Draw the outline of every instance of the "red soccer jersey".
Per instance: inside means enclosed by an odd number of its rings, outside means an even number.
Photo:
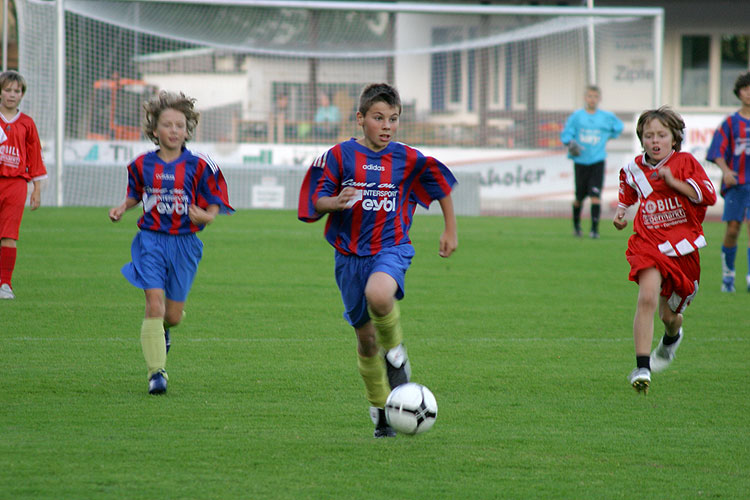
[[[0,163],[0,177],[20,177],[28,181],[34,181],[41,180],[47,177],[47,172],[42,159],[41,146],[36,127],[31,117],[20,112],[13,119],[8,120],[0,113]]]
[[[707,207],[714,204],[716,200],[716,193],[713,185],[700,164],[691,154],[683,152],[674,152],[656,165],[650,165],[644,162],[644,155],[639,156],[620,171],[619,204],[624,208],[641,201],[634,222],[634,228],[636,235],[656,247],[662,254],[672,257],[688,254],[706,245],[702,227]],[[675,178],[688,183],[696,190],[698,197],[693,199],[683,195],[670,188],[658,175],[657,170],[662,167],[670,169]]]

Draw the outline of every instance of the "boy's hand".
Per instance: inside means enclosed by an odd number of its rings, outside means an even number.
[[[442,233],[440,240],[439,253],[440,257],[446,258],[450,256],[456,249],[458,244],[456,234],[446,231]]]
[[[627,220],[624,219],[626,211],[626,209],[618,206],[613,221],[614,226],[619,230],[624,229],[627,225]]]
[[[734,186],[738,184],[738,174],[731,170],[727,169],[723,171],[723,175],[722,179],[725,186],[730,187]]]
[[[575,157],[580,156],[581,152],[581,150],[580,146],[575,140],[571,140],[568,144],[568,151],[571,156]]]
[[[40,207],[41,198],[40,193],[38,189],[34,189],[31,194],[30,199],[30,204],[31,210],[35,210]]]
[[[120,220],[122,216],[125,211],[125,207],[124,204],[117,207],[114,207],[109,210],[109,218],[110,218],[112,222],[116,222]]]
[[[659,177],[663,179],[668,186],[673,187],[673,182],[675,179],[669,167],[663,166],[657,170]]]
[[[214,220],[216,214],[203,209],[194,204],[190,204],[188,211],[189,210],[188,214],[190,219],[193,224],[200,225],[204,225],[208,224]]]
[[[338,195],[335,199],[335,206],[336,210],[343,210],[347,208],[351,208],[354,203],[358,199],[360,194],[356,188],[350,186],[344,188]]]

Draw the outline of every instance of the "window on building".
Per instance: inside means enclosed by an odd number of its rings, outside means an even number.
[[[709,106],[709,66],[710,36],[683,36],[682,41],[681,95],[680,103],[684,106]]]
[[[746,36],[739,36],[730,35],[721,37],[721,57],[720,80],[720,106],[732,106],[737,105],[738,101],[733,91],[734,83],[738,75],[748,70],[748,44],[750,37]]]
[[[433,111],[442,111],[454,107],[462,102],[463,90],[463,83],[462,52],[437,53],[432,55],[431,76],[432,97],[431,102]],[[433,29],[432,36],[433,45],[446,45],[463,39],[463,29],[458,27],[442,27]]]
[[[733,107],[739,105],[733,90],[734,82],[740,73],[750,70],[750,35],[726,34],[716,35],[683,35],[681,44],[680,104],[684,106],[705,107]]]

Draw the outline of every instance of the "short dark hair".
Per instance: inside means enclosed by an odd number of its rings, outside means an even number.
[[[739,99],[739,91],[745,87],[750,86],[750,71],[739,75],[735,82],[734,87],[734,93]]]
[[[642,139],[644,127],[651,121],[655,119],[659,120],[663,125],[671,131],[675,143],[673,147],[674,151],[680,151],[684,133],[685,125],[684,121],[679,114],[667,106],[663,106],[657,109],[647,110],[642,113],[637,121],[636,132],[641,145],[643,145]]]
[[[21,88],[22,94],[25,94],[27,87],[26,81],[22,75],[18,72],[14,70],[9,70],[0,74],[0,90],[4,87],[10,82],[17,82]]]
[[[587,91],[585,92],[592,91],[596,92],[601,95],[601,90],[599,86],[595,85],[591,84],[593,85],[587,85],[585,89]]]
[[[373,105],[378,102],[383,102],[398,109],[400,115],[402,108],[400,96],[396,88],[386,83],[376,83],[368,85],[364,88],[360,96],[358,111],[364,116]]]

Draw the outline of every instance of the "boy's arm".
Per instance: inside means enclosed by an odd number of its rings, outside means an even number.
[[[669,167],[661,167],[658,171],[659,175],[669,187],[692,200],[700,199],[700,194],[692,185],[684,181],[675,178]]]
[[[30,204],[31,210],[36,210],[40,206],[41,200],[41,181],[36,179],[33,183],[33,190],[30,197]]]
[[[124,213],[126,211],[134,207],[139,204],[139,200],[132,198],[128,197],[120,206],[114,207],[109,210],[109,218],[114,222],[119,221]]]
[[[219,204],[210,204],[204,209],[195,204],[191,204],[188,209],[188,214],[192,223],[198,225],[206,225],[212,222],[219,212],[220,208]]]
[[[443,214],[445,227],[440,239],[439,255],[444,258],[449,257],[456,249],[458,244],[457,237],[457,226],[452,198],[450,194],[438,200]]]
[[[336,196],[324,196],[317,199],[314,205],[315,211],[320,214],[344,210],[351,207],[350,202],[355,200],[357,196],[357,190],[352,187],[346,187]]]
[[[724,158],[718,157],[712,160],[722,171],[722,178],[723,182],[726,187],[730,187],[734,186],[738,184],[738,174],[731,169],[726,162]]]
[[[570,115],[566,121],[564,128],[560,135],[561,142],[565,145],[569,145],[570,141],[575,139],[576,133],[576,128],[574,120],[575,113]]]
[[[625,217],[627,209],[638,200],[638,196],[634,189],[627,183],[625,169],[620,169],[619,182],[618,205],[613,218],[613,225],[619,230],[624,229],[628,223]]]

